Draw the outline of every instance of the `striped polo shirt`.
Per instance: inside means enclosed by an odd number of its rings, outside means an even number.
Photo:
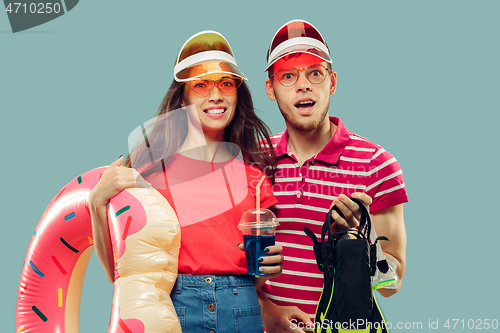
[[[317,267],[311,239],[302,230],[305,225],[314,232],[319,240],[326,214],[334,198],[342,194],[350,197],[353,192],[365,192],[374,200],[370,208],[371,213],[397,205],[408,201],[401,169],[395,158],[381,147],[349,131],[339,118],[330,117],[330,121],[338,126],[331,140],[318,154],[300,165],[289,149],[287,131],[273,136],[271,139],[278,161],[275,183],[273,188],[274,194],[279,203],[274,207],[279,223],[276,236],[276,243],[283,246],[283,272],[279,277],[267,281],[263,289],[268,298],[278,305],[297,306],[314,320],[316,307],[321,295],[323,283],[323,275]]]

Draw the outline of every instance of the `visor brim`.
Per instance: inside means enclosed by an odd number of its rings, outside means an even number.
[[[227,74],[231,77],[235,77],[240,78],[244,80],[248,80],[244,74],[240,71],[238,67],[233,64],[226,62],[219,62],[217,66],[213,66],[213,68],[208,68],[202,64],[197,64],[184,69],[180,71],[174,75],[174,79],[178,82],[183,82],[200,79],[204,79],[204,76],[211,74]]]
[[[282,51],[276,55],[269,61],[268,65],[263,72],[269,71],[267,70],[275,63],[282,58],[291,54],[298,53],[305,53],[310,54],[317,57],[323,61],[328,62],[326,63],[332,64],[331,58],[328,54],[321,50],[320,50],[313,46],[309,45],[295,45],[287,48]]]

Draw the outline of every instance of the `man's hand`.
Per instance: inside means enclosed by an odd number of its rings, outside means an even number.
[[[399,278],[397,289],[388,289],[382,288],[377,290],[386,298],[398,292],[406,267],[406,234],[404,222],[403,204],[400,204],[371,214],[373,225],[378,235],[388,237],[390,241],[383,241],[380,243],[385,256],[393,257],[397,265],[396,273]],[[332,210],[332,217],[335,221],[332,225],[332,232],[334,233],[358,227],[360,218],[360,210],[358,205],[346,196],[342,194],[334,200],[331,206],[335,205],[341,211],[345,218],[342,218],[336,211]],[[372,203],[372,199],[366,193],[356,192],[351,196],[360,200],[368,207]]]
[[[308,315],[297,307],[293,306],[278,306],[266,297],[262,290],[258,291],[259,300],[261,307],[263,321],[265,329],[267,333],[305,333],[305,331],[299,328],[314,327],[313,324]]]
[[[343,217],[334,210],[332,210],[331,216],[335,222],[332,225],[332,232],[334,233],[350,229],[356,229],[359,225],[359,221],[361,217],[361,212],[358,204],[353,201],[342,193],[339,197],[334,199],[330,207],[336,206],[340,211],[343,215]],[[361,201],[368,207],[372,202],[372,198],[365,193],[361,192],[356,192],[352,194],[352,197],[357,199]]]

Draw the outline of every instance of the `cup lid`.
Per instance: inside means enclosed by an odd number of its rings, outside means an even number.
[[[275,215],[271,210],[267,209],[262,209],[258,210],[254,208],[249,210],[243,214],[238,225],[239,230],[252,228],[250,229],[258,228],[262,229],[267,228],[276,228],[279,224]]]

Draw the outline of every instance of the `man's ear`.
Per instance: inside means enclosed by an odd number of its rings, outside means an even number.
[[[266,92],[270,100],[274,101],[276,100],[276,96],[275,95],[274,90],[271,79],[269,77],[265,82]]]
[[[337,84],[337,75],[335,71],[331,71],[331,82],[332,84],[330,90],[330,95],[333,95],[335,93]]]

